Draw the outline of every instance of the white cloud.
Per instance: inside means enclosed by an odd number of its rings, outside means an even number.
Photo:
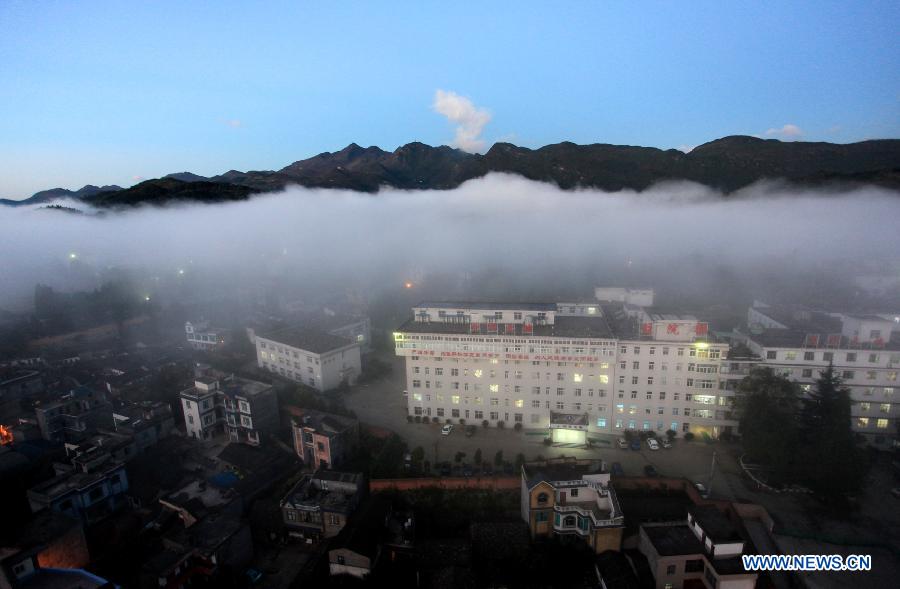
[[[240,120],[236,119],[232,119],[227,121],[226,120],[226,125],[232,128],[239,128],[242,126],[242,122]]]
[[[434,110],[457,125],[455,138],[451,146],[470,152],[477,152],[483,150],[485,146],[485,142],[480,136],[484,128],[491,119],[491,113],[485,109],[476,107],[469,98],[457,94],[451,91],[446,91],[438,89],[435,93],[433,105]]]
[[[799,140],[803,135],[802,129],[796,125],[792,124],[786,124],[780,128],[770,128],[765,132],[765,136],[779,138],[786,140]]]

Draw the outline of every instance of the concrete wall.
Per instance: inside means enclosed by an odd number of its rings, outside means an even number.
[[[370,491],[374,492],[389,489],[394,489],[402,491],[426,488],[462,489],[468,488],[477,489],[510,490],[518,490],[520,486],[520,477],[473,477],[469,478],[461,477],[449,477],[445,478],[431,477],[429,478],[378,479],[371,480],[369,484]]]

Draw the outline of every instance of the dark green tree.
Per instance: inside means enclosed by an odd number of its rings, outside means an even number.
[[[851,416],[852,402],[849,389],[845,386],[833,366],[829,364],[806,397],[802,399],[801,426],[802,443],[800,447],[801,465],[800,471],[806,484],[813,490],[827,498],[836,498],[859,489],[866,471],[866,457],[857,443],[852,429]]]
[[[475,465],[479,465],[483,462],[482,457],[482,450],[479,448],[477,448],[474,454],[474,458],[473,458]]]
[[[776,374],[768,366],[755,369],[738,384],[735,408],[739,418],[739,425],[745,450],[752,460],[772,468],[781,479],[790,476],[796,459],[796,452],[800,437],[799,427],[800,391],[796,383]]]
[[[503,456],[503,452],[502,450],[498,450],[495,455],[494,460],[494,461],[495,466],[502,466],[504,461]]]

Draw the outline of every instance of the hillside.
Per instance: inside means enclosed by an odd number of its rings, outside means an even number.
[[[872,184],[900,191],[900,140],[873,140],[850,144],[835,144],[820,142],[784,142],[745,136],[729,136],[699,146],[689,153],[645,147],[602,144],[580,145],[567,142],[531,149],[504,143],[494,144],[486,154],[471,154],[445,146],[433,147],[419,142],[409,143],[392,152],[353,144],[337,152],[325,152],[274,171],[231,171],[208,178],[184,171],[128,188],[87,186],[76,192],[60,189],[41,192],[24,201],[0,201],[6,204],[33,204],[63,197],[80,199],[97,206],[128,206],[146,203],[161,204],[176,201],[216,202],[245,199],[252,193],[280,190],[290,185],[320,188],[339,188],[374,193],[384,186],[405,189],[452,189],[466,181],[493,172],[504,172],[558,185],[562,189],[587,188],[641,191],[663,180],[686,180],[700,183],[728,194],[763,179],[779,179],[805,186]]]

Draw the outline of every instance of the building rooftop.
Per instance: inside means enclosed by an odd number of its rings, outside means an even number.
[[[257,335],[257,337],[313,353],[318,354],[345,347],[355,343],[349,339],[331,334],[311,326],[298,326],[285,328],[270,332]]]
[[[314,429],[317,433],[325,435],[340,433],[357,425],[358,421],[353,418],[312,410],[303,410],[303,414],[293,419],[295,425]]]
[[[693,516],[698,525],[702,528],[705,534],[715,543],[721,543],[740,542],[742,539],[735,528],[726,516],[714,506],[710,505],[704,506],[699,506],[695,505],[688,508],[689,514]]]
[[[426,301],[414,306],[416,308],[440,308],[486,310],[527,310],[544,312],[557,310],[557,303],[531,302],[524,302],[520,303],[512,302],[482,302],[460,301],[446,301],[442,302]]]
[[[603,460],[591,460],[587,459],[577,460],[573,458],[563,458],[559,459],[553,459],[537,462],[530,462],[523,465],[523,473],[529,489],[543,481],[549,482],[581,480],[586,475],[601,474],[605,473]]]
[[[355,473],[345,473],[334,471],[320,471],[314,475],[306,475],[291,489],[282,501],[282,505],[289,505],[299,509],[307,508],[312,509],[322,508],[331,511],[347,512],[351,507],[355,497],[360,493],[360,486],[362,475]],[[347,484],[329,488],[328,481],[333,481]]]
[[[511,324],[514,328],[514,332],[509,332],[499,329],[497,334],[487,332],[487,324],[481,322],[478,334],[485,335],[513,335],[519,337],[593,338],[600,339],[610,338],[614,335],[603,317],[583,316],[559,316],[555,317],[554,324],[533,325],[531,333],[527,333],[525,324]],[[398,328],[399,332],[419,333],[472,334],[470,323],[453,323],[438,321],[426,322],[416,321],[411,318]]]
[[[688,525],[684,524],[674,525],[641,526],[659,556],[667,556],[704,554],[704,549],[702,544]]]
[[[264,393],[272,389],[272,385],[260,382],[232,376],[220,382],[219,388],[227,395],[231,396],[254,397]]]
[[[53,498],[58,497],[75,490],[84,489],[102,480],[117,469],[123,467],[123,463],[111,462],[106,465],[102,468],[89,473],[79,472],[73,472],[61,474],[30,489],[28,492]]]
[[[875,344],[867,342],[853,343],[850,337],[840,335],[840,327],[834,332],[827,332],[823,331],[815,332],[797,329],[767,328],[760,333],[748,335],[749,339],[762,347],[771,348],[794,348],[832,350],[881,350],[896,351],[900,350],[900,340],[894,338],[881,344]],[[808,337],[812,335],[817,337],[814,341]],[[837,339],[829,339],[829,335],[833,335]]]

